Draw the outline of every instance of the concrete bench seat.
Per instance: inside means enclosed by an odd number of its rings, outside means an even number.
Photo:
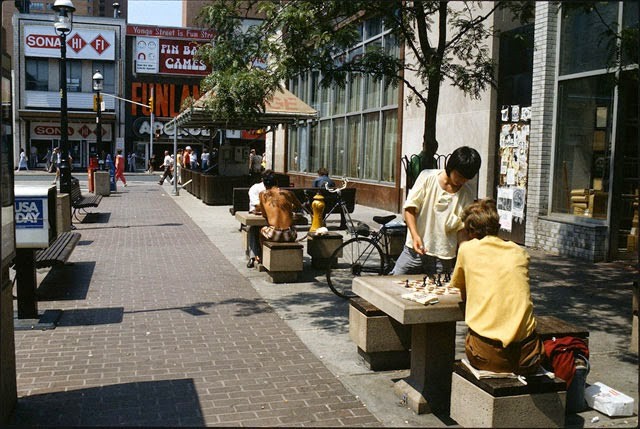
[[[463,427],[539,427],[544,428],[563,427],[565,422],[566,384],[563,380],[556,378],[552,379],[546,376],[526,377],[527,385],[517,379],[511,378],[491,378],[478,380],[462,362],[458,361],[454,364],[452,379],[450,417]]]
[[[410,325],[402,325],[363,298],[355,297],[350,299],[349,316],[349,333],[351,340],[358,346],[358,353],[363,359],[369,369],[375,371],[401,369],[410,368],[410,357],[411,329]]]
[[[278,242],[264,241],[262,249],[262,263],[273,283],[278,283],[293,282],[297,280],[297,274],[303,270],[303,244],[296,242],[290,242],[284,243]]]

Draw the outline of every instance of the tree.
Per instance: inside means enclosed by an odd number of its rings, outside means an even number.
[[[495,65],[487,45],[494,33],[487,21],[498,10],[509,8],[517,19],[524,22],[533,16],[533,2],[477,2],[409,0],[372,1],[368,0],[276,0],[268,1],[246,0],[216,0],[202,9],[198,19],[204,26],[212,28],[216,33],[213,43],[200,49],[199,56],[212,66],[213,72],[204,79],[204,88],[215,88],[216,96],[208,106],[215,114],[230,117],[257,115],[264,107],[264,102],[281,83],[306,71],[317,70],[322,74],[321,86],[345,85],[350,73],[361,73],[384,79],[385,85],[405,84],[411,93],[406,100],[424,105],[423,167],[428,167],[438,148],[436,136],[436,122],[441,83],[446,79],[470,97],[479,98],[489,85],[495,85]],[[379,17],[398,42],[405,44],[408,54],[400,58],[380,48],[369,49],[361,55],[351,56],[345,54],[359,39],[358,25],[360,20]],[[250,11],[259,14],[263,20],[256,25],[243,30],[241,21]],[[408,72],[418,77],[420,85],[416,85],[407,78]]]

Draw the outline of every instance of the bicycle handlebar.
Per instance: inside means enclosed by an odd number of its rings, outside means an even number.
[[[341,187],[335,188],[330,188],[328,182],[325,182],[325,189],[329,192],[333,193],[337,193],[343,190],[347,187],[348,179],[345,177],[344,176],[341,180],[343,181],[343,185]]]

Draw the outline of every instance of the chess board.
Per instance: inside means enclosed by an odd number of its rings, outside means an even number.
[[[446,295],[460,294],[460,290],[457,288],[449,286],[450,277],[446,276],[445,281],[440,277],[431,278],[426,276],[421,280],[397,280],[393,283],[403,286],[407,292],[401,295],[402,298],[420,303],[426,305],[433,305],[439,302],[439,296]]]

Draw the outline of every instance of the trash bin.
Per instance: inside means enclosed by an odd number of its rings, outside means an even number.
[[[387,237],[386,237],[389,241],[389,255],[393,258],[397,258],[401,253],[403,249],[406,239],[407,229],[405,223],[401,221],[397,220],[393,220],[385,225],[387,228]]]

